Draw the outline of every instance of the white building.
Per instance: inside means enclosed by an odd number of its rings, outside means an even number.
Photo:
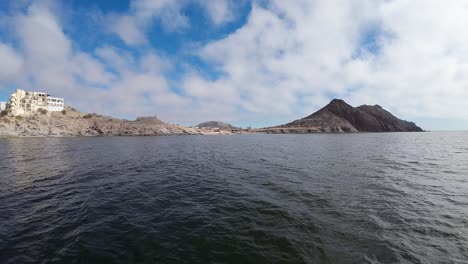
[[[64,98],[59,98],[51,97],[47,94],[42,92],[31,92],[18,89],[11,95],[10,102],[9,100],[8,107],[11,110],[13,115],[28,115],[42,109],[53,112],[58,111],[62,111],[64,108]]]
[[[6,110],[6,107],[7,103],[5,102],[0,102],[0,111],[2,111]]]
[[[56,112],[64,110],[64,100],[63,98],[59,98],[47,96],[47,110],[51,112]]]

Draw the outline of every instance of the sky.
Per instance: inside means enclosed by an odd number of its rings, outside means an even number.
[[[333,98],[341,98],[353,106],[378,104],[402,119],[413,121],[427,130],[468,130],[468,0],[326,0],[88,0],[0,0],[0,101],[6,101],[14,88],[43,91],[66,100],[66,104],[85,112],[92,112],[130,119],[140,116],[155,115],[167,122],[194,126],[202,121],[217,120],[240,126],[262,127],[280,124],[304,117],[324,106]]]

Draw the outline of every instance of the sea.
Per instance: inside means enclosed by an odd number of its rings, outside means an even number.
[[[369,133],[347,134],[190,136],[39,138],[0,138],[0,263],[240,263],[468,263],[468,132],[423,132],[419,133]]]

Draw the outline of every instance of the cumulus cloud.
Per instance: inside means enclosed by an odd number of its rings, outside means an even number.
[[[110,24],[109,29],[112,32],[117,34],[126,44],[131,45],[138,45],[147,44],[147,40],[146,35],[142,27],[141,23],[135,17],[127,15],[113,15],[108,18],[108,23]]]
[[[208,16],[215,25],[221,25],[231,21],[235,18],[234,14],[235,6],[234,2],[231,0],[200,0],[199,3],[205,9]]]
[[[20,56],[14,49],[7,45],[0,42],[0,80],[6,80],[10,78],[17,73],[20,69],[22,65],[22,59]]]
[[[445,3],[437,1],[405,1],[401,0],[387,1],[292,1],[272,0],[264,4],[254,4],[246,25],[223,39],[214,41],[201,48],[198,56],[216,65],[223,74],[217,81],[205,80],[206,84],[202,85],[203,80],[195,79],[199,86],[208,86],[220,82],[229,87],[235,87],[240,99],[238,103],[248,110],[257,113],[267,111],[272,115],[296,116],[324,104],[324,98],[341,97],[354,104],[379,103],[406,118],[425,117],[448,117],[468,120],[468,112],[464,110],[468,96],[467,54],[468,42],[468,4],[463,1],[452,1]],[[187,90],[194,90],[187,84]]]
[[[464,26],[468,21],[468,4],[464,1],[451,1],[442,4],[438,1],[392,1],[383,3],[380,9],[380,17],[383,28],[390,32],[393,37],[384,40],[381,54],[363,60],[365,64],[363,68],[366,74],[373,77],[367,79],[360,89],[351,94],[354,101],[360,101],[357,97],[361,94],[374,101],[383,100],[393,109],[411,116],[422,116],[460,118],[468,120],[468,113],[465,109],[465,100],[468,96],[468,75],[466,75],[468,63],[468,29]],[[354,82],[358,82],[357,75],[353,75],[351,70],[348,78]]]
[[[171,91],[163,72],[168,70],[172,67],[166,60],[153,51],[147,51],[140,55],[132,54],[110,46],[103,46],[96,49],[94,53],[85,52],[74,46],[72,41],[65,33],[46,2],[38,2],[32,4],[24,11],[11,18],[19,43],[20,50],[16,51],[4,44],[0,44],[0,57],[3,63],[0,69],[0,81],[5,81],[9,75],[15,75],[12,81],[19,86],[31,89],[44,91],[57,96],[65,97],[68,104],[83,110],[128,117],[132,117],[142,114],[152,114],[159,113],[159,109],[182,106],[187,103],[185,99]]]
[[[107,20],[108,25],[110,31],[117,34],[127,45],[143,45],[148,43],[148,41],[146,33],[148,29],[155,21],[159,21],[167,31],[176,31],[188,27],[189,23],[187,18],[181,11],[186,1],[158,0],[132,0],[130,7],[130,11],[126,14],[110,14]]]
[[[184,30],[190,28],[190,21],[184,12],[184,8],[191,8],[195,5],[202,8],[211,22],[216,26],[223,25],[232,21],[235,17],[235,11],[238,4],[244,0],[239,1],[227,0],[133,0],[130,4],[130,11],[119,15],[115,13],[108,15],[106,20],[110,32],[117,34],[127,45],[134,46],[144,45],[148,44],[148,40],[147,31],[154,23],[159,22],[164,30],[171,32]]]
[[[265,7],[254,4],[247,22],[244,26],[224,39],[212,42],[203,47],[199,53],[202,58],[215,64],[225,74],[218,82],[222,81],[225,85],[235,87],[240,98],[239,104],[249,111],[269,113],[275,115],[292,116],[298,110],[297,106],[303,96],[315,96],[320,99],[317,103],[322,103],[322,94],[328,92],[340,93],[345,89],[340,71],[344,61],[351,58],[362,27],[373,20],[373,16],[365,12],[356,17],[352,10],[367,10],[365,2],[362,8],[346,1],[340,4],[335,1],[316,2],[312,6],[310,1],[299,2],[287,1],[276,1]],[[355,22],[349,23],[352,18]]]
[[[47,5],[42,3],[38,4],[32,4],[25,13],[20,14],[13,18],[13,24],[17,35],[20,41],[21,50],[24,56],[24,63],[19,78],[24,83],[31,79],[33,84],[40,88],[47,88],[49,91],[57,93],[68,93],[75,89],[77,83],[87,84],[91,85],[108,83],[113,78],[112,74],[106,71],[101,63],[100,63],[91,55],[78,51],[73,51],[71,40],[65,35],[56,18],[51,12]]]

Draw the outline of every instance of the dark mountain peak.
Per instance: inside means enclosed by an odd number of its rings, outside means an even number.
[[[325,107],[325,108],[330,107],[339,106],[352,107],[343,100],[341,99],[334,99],[326,106]]]
[[[324,112],[327,112],[335,114],[339,113],[353,109],[353,107],[346,103],[344,100],[340,99],[333,99],[324,107],[318,111],[302,119],[309,119],[321,114]]]
[[[345,103],[345,101],[341,99],[337,98],[333,99],[332,99],[330,103]]]
[[[354,107],[348,104],[343,99],[333,99],[330,103],[318,111],[306,117],[279,127],[284,128],[308,128],[313,131],[346,132],[360,131],[363,132],[385,132],[408,131],[422,131],[422,129],[413,123],[402,120],[396,117],[379,105],[363,105],[358,107]]]

